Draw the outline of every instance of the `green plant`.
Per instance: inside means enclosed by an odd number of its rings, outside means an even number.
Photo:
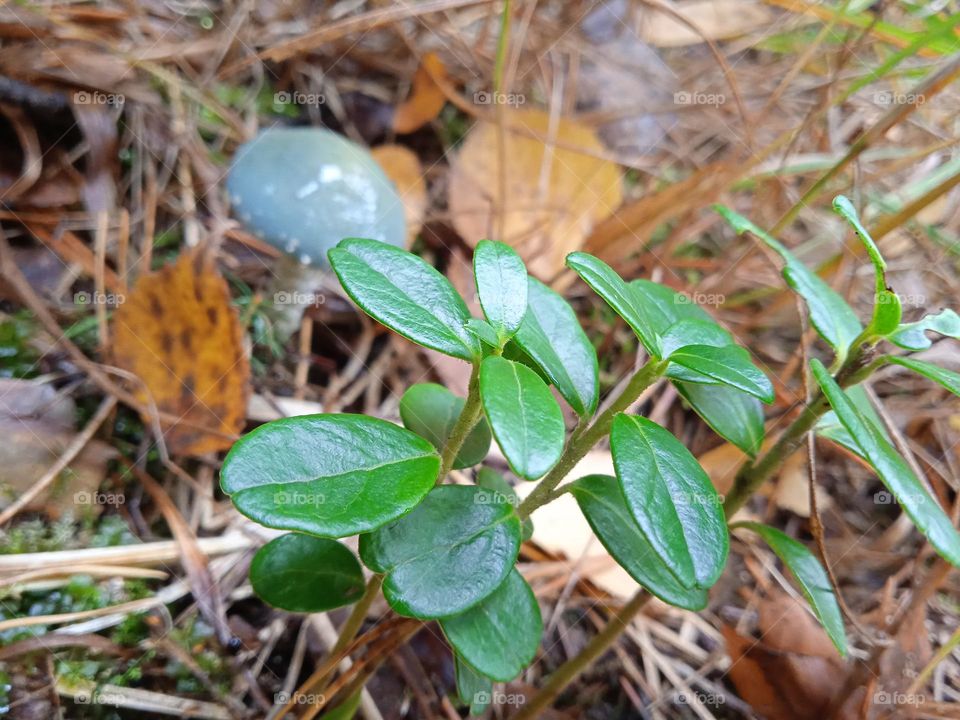
[[[517,717],[532,717],[613,641],[651,593],[671,604],[694,611],[707,606],[707,592],[723,571],[730,547],[727,520],[813,429],[850,449],[870,464],[934,548],[953,564],[960,564],[960,537],[938,503],[897,452],[856,386],[882,364],[898,363],[959,392],[960,375],[914,359],[878,353],[882,340],[913,351],[929,345],[925,330],[960,336],[960,318],[952,310],[902,325],[899,300],[887,286],[883,259],[845,197],[834,206],[852,225],[869,252],[876,274],[876,303],[866,328],[844,300],[777,241],[733,211],[717,208],[737,231],[753,233],[783,257],[786,282],[806,301],[812,324],[835,353],[829,370],[816,358],[809,367],[820,390],[767,452],[759,453],[764,431],[761,401],[772,402],[774,387],[744,349],[702,309],[668,287],[644,280],[626,281],[600,260],[584,253],[571,253],[566,263],[632,328],[649,358],[598,414],[598,358],[569,305],[549,288],[528,276],[520,258],[505,244],[482,240],[473,261],[483,319],[472,318],[464,301],[442,275],[415,255],[372,240],[346,239],[329,253],[330,263],[350,297],[370,316],[411,341],[471,363],[472,372],[466,399],[435,385],[413,385],[400,401],[404,428],[375,418],[346,414],[289,418],[264,425],[238,441],[225,460],[220,483],[241,513],[268,527],[294,531],[263,546],[250,566],[253,587],[267,602],[292,611],[320,611],[357,602],[335,651],[346,651],[379,587],[398,615],[439,622],[456,654],[458,689],[476,713],[494,681],[512,680],[535,656],[543,626],[532,591],[514,566],[532,511],[570,491],[603,545],[642,588],[580,655],[561,667]],[[708,425],[750,456],[723,501],[690,451],[665,428],[625,410],[661,377],[672,384]],[[741,523],[768,543],[789,569],[840,653],[848,651],[841,613],[825,570],[806,546],[770,526]],[[479,468],[475,485],[444,484],[450,469],[472,467],[484,459],[493,435],[518,478],[538,483],[522,504],[507,482],[490,468]],[[588,476],[560,485],[579,459],[608,435],[617,476]],[[360,562],[335,539],[358,534],[361,561],[375,574],[364,590]],[[550,384],[580,419],[569,432]]]

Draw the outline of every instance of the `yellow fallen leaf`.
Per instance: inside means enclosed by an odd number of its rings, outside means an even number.
[[[560,119],[552,137],[549,115],[540,110],[504,108],[505,190],[501,198],[500,152],[496,122],[480,121],[473,127],[453,164],[449,182],[449,205],[455,229],[468,243],[475,245],[479,240],[495,236],[501,211],[504,219],[502,240],[516,248],[535,275],[548,280],[561,270],[566,254],[581,248],[585,238],[595,224],[611,215],[622,203],[621,171],[617,165],[600,157],[605,149],[592,129],[570,120]]]
[[[372,149],[371,154],[395,186],[403,203],[407,229],[407,244],[408,248],[421,229],[428,202],[427,186],[424,177],[423,168],[415,153],[403,146],[394,144],[385,144]]]
[[[394,109],[393,128],[395,132],[402,134],[413,132],[437,117],[445,104],[447,98],[436,80],[444,81],[446,77],[446,68],[438,56],[431,51],[424,55],[412,81],[412,91],[409,98]]]
[[[178,417],[178,423],[161,422],[167,448],[173,453],[197,455],[227,448],[243,427],[249,386],[249,363],[242,344],[242,329],[235,310],[231,305],[227,284],[203,252],[190,252],[182,255],[175,263],[140,278],[124,302],[115,312],[111,323],[112,353],[116,365],[134,374],[142,381],[130,389],[147,407],[151,398],[160,411]]]

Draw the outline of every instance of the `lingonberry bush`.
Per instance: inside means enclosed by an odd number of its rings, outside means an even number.
[[[846,301],[772,237],[727,208],[716,208],[737,232],[750,232],[782,256],[785,282],[805,300],[811,324],[834,353],[829,368],[814,358],[808,367],[818,389],[794,421],[763,454],[763,402],[773,402],[774,387],[743,347],[704,310],[668,287],[645,280],[626,281],[600,260],[582,252],[569,255],[566,264],[633,329],[648,359],[598,414],[598,356],[570,306],[554,290],[528,276],[522,260],[507,244],[479,242],[474,257],[476,286],[484,318],[472,318],[463,299],[438,271],[411,253],[372,240],[346,239],[328,254],[330,262],[348,295],[371,317],[413,342],[472,364],[467,398],[434,384],[414,384],[399,402],[403,426],[357,414],[325,414],[284,419],[264,425],[241,439],[226,457],[220,483],[240,512],[267,527],[290,531],[259,549],[249,571],[254,590],[270,605],[296,612],[318,612],[360,601],[337,646],[345,650],[379,588],[398,615],[438,622],[456,655],[458,691],[475,713],[489,696],[492,682],[513,680],[536,656],[542,630],[540,611],[530,587],[515,567],[520,543],[531,534],[530,513],[564,493],[571,493],[602,544],[643,589],[627,608],[637,611],[646,592],[689,611],[706,607],[708,591],[724,570],[729,550],[728,520],[812,430],[843,446],[867,462],[933,547],[954,565],[960,565],[960,537],[944,510],[896,450],[859,384],[884,363],[897,363],[960,394],[960,375],[917,359],[888,353],[891,344],[913,352],[930,346],[926,330],[960,337],[960,317],[949,309],[903,325],[899,297],[887,286],[884,261],[847,199],[839,196],[833,207],[850,223],[869,253],[877,280],[872,314],[865,326]],[[664,377],[712,429],[749,455],[724,501],[690,451],[664,427],[626,411],[643,390]],[[771,526],[740,523],[766,541],[790,571],[840,654],[848,650],[842,616],[826,571],[807,547]],[[490,467],[478,467],[472,485],[447,484],[449,471],[482,465],[494,438],[517,478],[538,484],[521,504],[508,481]],[[617,636],[614,627],[558,671],[551,690],[518,713],[529,718]],[[593,446],[608,436],[616,475],[580,477],[562,485],[573,467]],[[580,419],[571,430],[550,385]],[[359,560],[337,538],[359,535]],[[360,561],[374,574],[366,587]]]

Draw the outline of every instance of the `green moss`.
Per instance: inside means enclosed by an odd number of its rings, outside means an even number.
[[[28,342],[36,330],[35,323],[31,316],[25,311],[20,311],[0,323],[0,377],[7,378],[28,378],[35,377],[39,372],[38,364],[39,354]]]

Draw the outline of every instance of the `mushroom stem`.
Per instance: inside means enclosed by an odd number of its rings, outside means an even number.
[[[299,329],[303,315],[308,307],[324,303],[324,296],[321,290],[325,276],[329,271],[314,266],[306,265],[289,255],[282,255],[273,267],[273,278],[269,285],[267,299],[272,305],[271,315],[277,340],[284,343]]]

